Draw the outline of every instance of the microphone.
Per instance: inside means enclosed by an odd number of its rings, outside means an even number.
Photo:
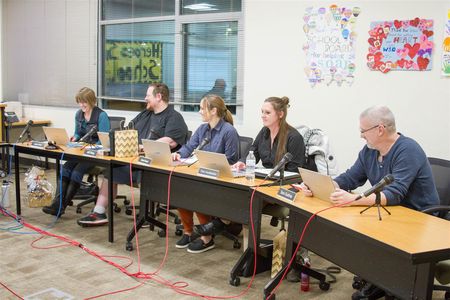
[[[202,150],[208,143],[209,145],[210,139],[207,137],[205,137],[202,141],[198,146],[196,149],[197,150]]]
[[[393,175],[389,174],[388,174],[382,178],[378,183],[359,195],[358,196],[354,201],[361,199],[362,197],[366,197],[372,194],[373,193],[377,193],[381,191],[385,186],[390,184],[395,181]]]
[[[291,161],[293,157],[291,153],[287,152],[283,157],[278,163],[266,177],[266,178],[270,178],[274,176],[274,174],[280,170],[280,169],[284,167],[284,165]]]
[[[90,140],[91,136],[97,132],[97,125],[93,125],[95,126],[92,126],[90,130],[77,142],[86,142],[89,138]]]
[[[31,120],[29,120],[26,125],[16,142],[16,143],[20,142],[26,133],[29,132],[30,127],[33,125],[33,121]]]

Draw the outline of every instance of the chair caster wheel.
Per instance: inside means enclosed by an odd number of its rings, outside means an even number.
[[[130,209],[126,209],[125,212],[125,214],[130,216],[131,214],[132,216],[132,210]]]
[[[166,231],[162,229],[160,230],[159,230],[157,234],[158,234],[158,236],[162,238],[166,236]]]
[[[450,300],[450,292],[446,292],[444,296],[444,299],[446,300]]]
[[[174,219],[174,223],[178,225],[179,224],[181,224],[181,221],[179,217],[175,217]]]
[[[129,251],[133,251],[133,244],[131,242],[127,242],[126,245],[126,250]]]
[[[81,207],[77,207],[76,209],[76,213],[79,214],[83,213],[82,212],[82,211]]]
[[[177,236],[181,236],[183,232],[182,230],[178,229],[176,229],[175,234]]]
[[[114,210],[114,212],[119,213],[121,212],[121,208],[119,207],[115,207]]]
[[[230,285],[235,286],[236,286],[236,287],[240,285],[240,277],[233,277],[235,278],[230,278],[230,282],[229,280]]]
[[[356,275],[353,279],[353,281],[352,285],[353,289],[359,290],[364,286],[366,282],[364,280],[357,276]]]
[[[239,241],[235,241],[233,245],[233,248],[236,249],[240,249],[241,247],[241,243]]]
[[[323,291],[328,291],[330,287],[330,284],[327,282],[320,282],[319,284],[319,288]]]
[[[130,200],[126,200],[128,199],[124,200],[124,205],[130,205]]]

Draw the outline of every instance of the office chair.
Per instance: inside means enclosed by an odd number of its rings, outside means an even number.
[[[442,159],[429,157],[428,159],[430,163],[440,202],[438,205],[424,209],[422,212],[430,214],[437,214],[438,217],[450,221],[450,161]],[[436,263],[435,279],[443,285],[434,285],[432,289],[436,290],[445,291],[445,300],[450,299],[450,286],[448,285],[450,282],[450,260],[447,260]]]
[[[79,192],[74,196],[73,200],[82,200],[82,202],[78,203],[76,207],[76,213],[82,213],[82,207],[90,203],[95,203],[99,192],[98,183],[98,176],[103,173],[103,169],[99,167],[94,167],[88,174],[87,181],[82,183]],[[115,129],[120,129],[123,122],[125,122],[125,117],[113,116],[109,116],[110,124],[110,128],[114,130]],[[123,199],[124,205],[130,204],[125,195],[117,195],[114,200]],[[114,212],[119,213],[121,212],[121,209],[115,201],[113,207]],[[73,202],[69,204],[69,205],[73,205]]]

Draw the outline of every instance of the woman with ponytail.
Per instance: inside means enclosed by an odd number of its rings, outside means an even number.
[[[257,164],[261,159],[262,165],[266,168],[274,168],[288,151],[293,156],[292,160],[285,165],[285,170],[298,173],[298,167],[302,167],[304,163],[304,159],[305,147],[303,139],[300,133],[286,122],[287,110],[289,106],[289,100],[286,96],[281,98],[275,97],[270,97],[265,100],[261,109],[261,116],[264,127],[260,131],[250,148],[254,153]],[[205,235],[219,232],[227,228],[230,222],[219,218],[215,218],[210,222],[203,225],[195,225],[195,232]],[[237,169],[244,169],[246,166],[244,161],[240,161],[232,166]],[[277,210],[277,205],[273,204],[274,209]],[[247,159],[242,156],[241,160]]]
[[[224,101],[220,96],[209,94],[202,98],[200,105],[200,114],[204,123],[194,133],[186,145],[183,145],[177,153],[173,153],[173,159],[178,160],[189,157],[194,150],[207,138],[210,141],[201,150],[226,154],[229,164],[234,164],[238,159],[239,136],[236,130],[233,126],[233,119],[231,114],[226,107]],[[188,210],[179,208],[178,210],[184,230],[183,236],[176,244],[176,248],[182,249],[188,247],[187,251],[191,253],[200,253],[214,248],[214,242],[211,235],[203,235],[199,238],[195,240],[191,239],[193,231],[193,212]],[[208,223],[212,217],[196,212],[200,224]]]
[[[261,116],[264,127],[260,131],[254,141],[250,149],[253,150],[257,164],[261,159],[262,165],[266,168],[274,168],[288,151],[293,156],[292,160],[285,165],[285,170],[298,173],[298,167],[303,166],[304,162],[305,145],[301,134],[294,128],[287,123],[286,119],[289,106],[289,97],[284,97],[280,98],[276,97],[270,97],[265,100],[261,109]],[[233,167],[240,169],[246,168],[244,161],[239,161]],[[240,159],[245,160],[245,157]]]

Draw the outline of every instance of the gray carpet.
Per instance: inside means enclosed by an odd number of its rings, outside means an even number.
[[[229,286],[229,272],[241,254],[243,249],[233,249],[233,243],[222,236],[216,237],[216,249],[200,254],[191,254],[174,246],[179,237],[175,236],[173,223],[170,223],[167,260],[159,273],[152,279],[143,281],[128,276],[112,266],[88,254],[79,247],[67,246],[49,249],[36,249],[61,244],[58,239],[46,237],[36,242],[39,236],[28,229],[24,228],[13,233],[2,230],[0,234],[0,246],[2,259],[0,261],[0,282],[27,299],[82,299],[133,287],[143,282],[142,286],[127,292],[105,296],[100,299],[188,299],[193,297],[180,294],[187,290],[194,293],[220,297],[240,295],[242,299],[263,299],[263,288],[270,278],[269,272],[257,274],[250,288],[245,292],[251,278],[242,278],[240,287]],[[131,274],[139,271],[136,248],[131,252],[125,250],[125,238],[133,223],[133,218],[123,212],[115,214],[115,240],[113,244],[107,242],[107,227],[81,228],[75,221],[82,215],[76,214],[74,207],[69,207],[63,217],[51,228],[47,229],[50,233],[67,237],[104,256],[126,256],[134,262],[127,269]],[[276,296],[278,299],[350,299],[353,290],[351,286],[353,275],[344,270],[337,276],[337,280],[327,292],[321,291],[312,278],[310,292],[301,292],[299,283],[283,282]],[[165,239],[144,227],[139,233],[140,255],[140,271],[144,273],[153,273],[158,269],[165,253]],[[44,229],[54,222],[54,218],[43,213],[40,208],[30,208],[23,202],[27,194],[23,182],[22,174],[22,214],[25,222]],[[269,225],[269,217],[263,217],[263,238],[271,238],[277,234],[278,229]],[[333,264],[311,253],[311,260],[314,268],[324,268]],[[162,284],[163,281],[189,285],[179,292]],[[18,299],[8,291],[0,285],[0,299]],[[0,224],[3,229],[11,225],[8,217],[0,216]],[[126,194],[130,200],[130,188],[122,185],[119,189],[119,194]],[[126,258],[109,258],[124,266],[130,262]],[[49,181],[54,183],[55,171],[46,171]],[[91,210],[93,205],[83,208],[83,215]],[[442,293],[434,293],[435,299],[443,299]],[[135,198],[139,200],[139,191],[135,188]],[[13,202],[11,209],[15,213],[15,206]],[[57,295],[57,290],[65,293]],[[15,199],[13,190],[10,196]],[[118,204],[123,208],[123,202]]]

